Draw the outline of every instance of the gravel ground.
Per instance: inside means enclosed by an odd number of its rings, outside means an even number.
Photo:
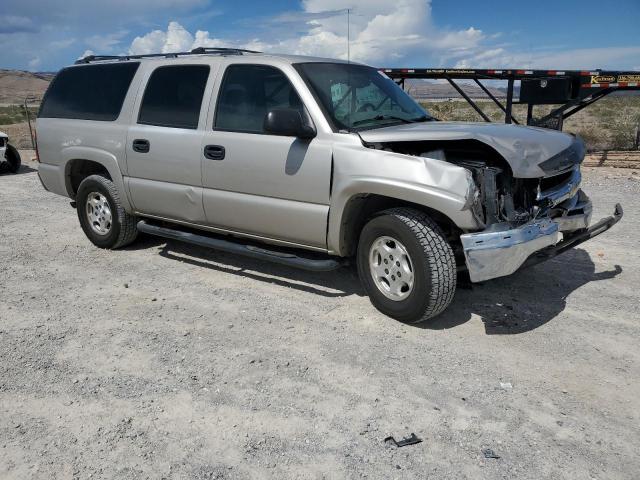
[[[109,252],[93,247],[84,236],[68,200],[42,190],[32,162],[26,162],[20,174],[0,177],[0,478],[183,478],[187,479],[423,478],[631,479],[640,472],[640,358],[638,316],[640,275],[638,250],[640,175],[630,170],[586,169],[585,188],[596,203],[595,218],[609,214],[618,200],[626,207],[625,219],[611,231],[551,261],[507,278],[459,290],[451,307],[431,325],[408,326],[379,314],[364,295],[352,269],[325,274],[311,274],[148,237],[125,249]],[[383,442],[391,434],[398,440],[414,432],[423,442],[400,449]],[[483,449],[489,448],[500,458],[484,458]]]

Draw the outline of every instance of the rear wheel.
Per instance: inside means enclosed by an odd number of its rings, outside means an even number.
[[[383,313],[401,321],[410,322],[421,322],[434,317],[444,311],[453,299],[456,285],[456,264],[453,251],[438,225],[425,213],[409,208],[395,208],[383,212],[365,225],[360,236],[357,255],[359,276],[374,306]]]
[[[136,218],[125,211],[121,203],[117,189],[113,183],[108,179],[99,175],[92,175],[81,181],[76,198],[77,213],[83,231],[92,243],[101,248],[115,249],[129,244],[137,238]]]

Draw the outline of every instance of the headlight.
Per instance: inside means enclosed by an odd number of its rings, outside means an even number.
[[[542,170],[550,174],[566,170],[577,164],[581,163],[584,158],[586,149],[584,142],[580,137],[576,136],[573,142],[569,147],[543,162],[539,165]]]

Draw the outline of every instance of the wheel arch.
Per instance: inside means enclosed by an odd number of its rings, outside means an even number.
[[[338,240],[338,255],[343,256],[351,256],[355,254],[360,233],[366,223],[386,210],[401,207],[410,208],[427,214],[434,220],[451,240],[458,240],[462,231],[448,215],[438,210],[425,205],[412,202],[396,197],[372,193],[359,193],[351,196],[344,205],[341,217]]]
[[[70,147],[63,151],[65,187],[70,198],[75,198],[80,183],[88,176],[97,174],[104,176],[113,182],[119,192],[119,196],[124,208],[127,212],[131,212],[132,208],[125,188],[124,179],[116,156],[103,150],[89,147]]]
[[[107,168],[99,162],[92,160],[77,158],[68,161],[65,166],[65,182],[68,193],[72,198],[76,197],[80,183],[89,176],[94,175],[100,175],[111,180],[113,180]]]

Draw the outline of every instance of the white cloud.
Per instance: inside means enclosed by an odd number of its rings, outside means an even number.
[[[460,55],[479,45],[485,36],[481,31],[472,27],[460,31],[438,29],[431,20],[431,0],[400,0],[393,2],[386,0],[353,0],[350,18],[350,52],[352,60],[357,61],[377,63],[411,56],[417,53],[444,53],[448,51],[458,51]],[[167,31],[155,30],[135,38],[128,51],[132,54],[184,51],[200,46],[217,47],[224,46],[256,50],[347,59],[347,17],[343,0],[303,0],[303,12],[286,12],[271,19],[270,26],[281,23],[280,38],[226,39],[213,36],[207,31],[197,31],[194,36],[175,21],[170,22]],[[300,32],[300,22],[304,25],[302,32],[294,36],[291,32]]]
[[[113,51],[118,46],[119,46],[124,37],[129,33],[125,30],[120,30],[113,33],[102,35],[96,34],[85,39],[85,43],[91,48],[103,53],[108,53]]]
[[[126,53],[134,35],[128,34],[123,35],[124,30],[136,29],[135,34],[153,29],[147,25],[157,25],[158,19],[180,18],[189,23],[201,23],[213,15],[211,4],[218,0],[112,0],[106,1],[82,0],[0,0],[0,50],[2,54],[2,67],[22,69],[35,68],[35,62],[29,67],[29,61],[39,55],[41,63],[36,67],[40,70],[56,70],[70,61],[85,49],[90,49],[101,54],[116,54]],[[76,41],[71,43],[68,39],[74,37]]]
[[[438,27],[432,17],[431,0],[351,0],[349,48],[351,59],[380,66],[397,65],[424,58],[424,66],[455,66],[461,68],[560,68],[568,69],[595,68],[628,69],[640,61],[640,47],[600,48],[564,50],[538,49],[527,52],[518,51],[511,45],[500,42],[501,32],[486,33],[473,26],[457,30]],[[222,38],[200,29],[193,34],[176,21],[169,22],[167,30],[155,30],[134,39],[129,48],[129,54],[187,51],[196,47],[233,47],[254,50],[347,59],[347,13],[344,0],[302,0],[302,11],[281,13],[263,22],[264,28],[250,38]]]
[[[455,67],[464,68],[472,67],[479,68],[485,67],[490,68],[508,67],[513,68],[560,69],[594,69],[598,68],[605,69],[621,70],[630,69],[633,64],[640,59],[640,46],[632,46],[630,47],[607,47],[597,48],[567,49],[560,51],[543,50],[528,53],[509,51],[504,48],[491,49],[475,53],[458,61]]]
[[[27,32],[35,32],[38,30],[31,18],[18,15],[0,15],[0,34],[7,34]]]
[[[165,45],[163,46],[162,53],[181,51],[188,50],[194,41],[194,37],[186,29],[176,22],[171,22],[169,25],[165,42]]]
[[[188,11],[194,8],[207,7],[209,0],[120,0],[98,1],[75,0],[14,0],[3,0],[2,12],[11,12],[15,15],[21,15],[32,18],[37,17],[52,21],[59,19],[81,18],[84,22],[90,21],[93,25],[105,21],[111,21],[115,18],[120,19],[124,17],[130,18],[142,14],[148,14],[151,10],[158,11],[162,10],[183,11]]]
[[[187,51],[191,49],[194,43],[194,36],[189,33],[184,27],[177,22],[173,21],[169,23],[167,31],[155,30],[134,39],[129,49],[129,54],[168,53],[174,52]],[[198,32],[198,34],[205,34],[208,39],[208,32]]]
[[[78,57],[78,60],[85,58],[85,57],[95,55],[95,52],[89,49],[87,49],[82,55]]]
[[[352,3],[350,42],[350,51],[352,60],[373,63],[378,63],[421,55],[439,55],[449,50],[466,49],[477,45],[485,37],[481,31],[472,27],[464,30],[449,30],[436,27],[431,16],[431,0],[400,0],[393,2],[386,0],[358,0]],[[310,29],[306,34],[282,44],[293,47],[294,53],[342,58],[347,58],[347,16],[343,9],[342,15],[335,15],[325,18],[318,18],[308,22]],[[323,12],[339,12],[344,6],[343,0],[306,0],[303,4],[305,12],[319,15]]]
[[[37,57],[33,57],[28,63],[28,66],[29,70],[37,70],[37,69],[41,64],[41,59],[39,56],[35,56]]]
[[[193,35],[177,22],[170,22],[166,31],[158,30],[154,30],[142,36],[137,37],[133,40],[128,53],[132,55],[155,53],[168,53],[186,51],[199,47],[221,47],[242,48],[251,50],[264,51],[270,50],[270,45],[258,39],[253,39],[240,42],[211,37],[209,32],[199,30]]]
[[[76,42],[76,38],[69,38],[67,39],[57,40],[49,42],[49,46],[53,49],[63,49],[67,48],[72,45]]]
[[[215,38],[211,38],[208,31],[202,31],[198,30],[195,35],[195,39],[192,45],[192,48],[203,47],[225,47],[225,41],[220,39]]]

